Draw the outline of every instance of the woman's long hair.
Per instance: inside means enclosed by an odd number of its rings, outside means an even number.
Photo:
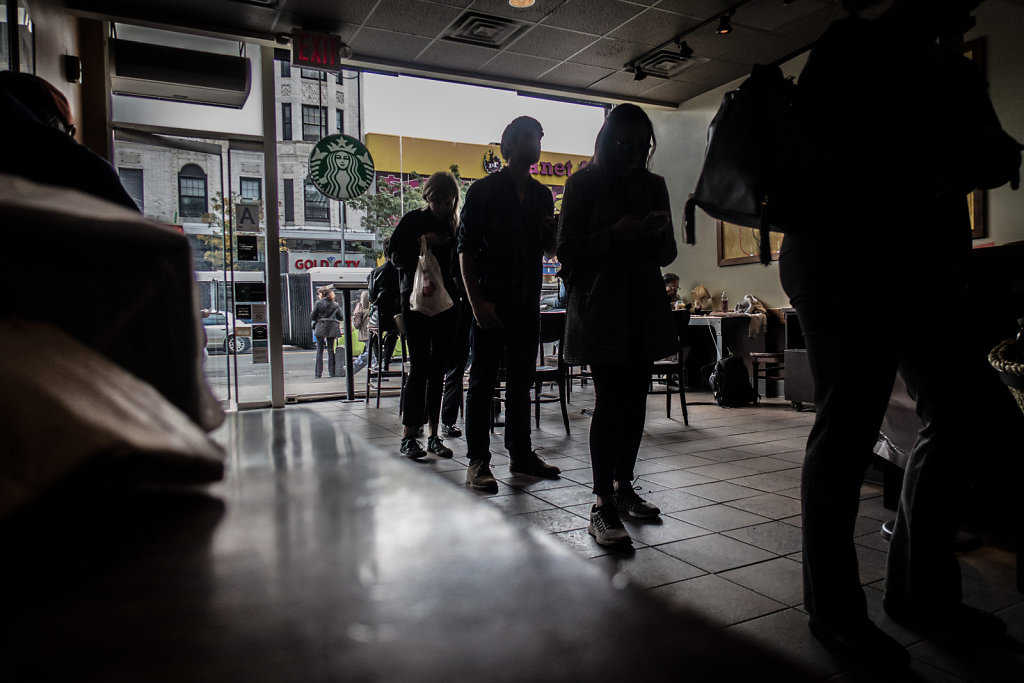
[[[429,203],[435,198],[454,197],[455,201],[451,214],[446,217],[452,235],[455,234],[458,224],[458,212],[460,195],[458,182],[451,172],[439,171],[429,176],[423,185],[422,195],[425,201]],[[424,210],[429,211],[429,205]]]
[[[656,140],[652,124],[648,116],[639,106],[628,103],[622,103],[611,110],[599,132],[596,140],[594,156],[588,167],[592,166],[603,171],[611,170],[605,167],[614,154],[614,148],[618,135],[622,128],[634,124],[641,124],[648,130],[651,147],[644,165],[645,168],[649,168],[650,161],[654,154],[656,147]]]

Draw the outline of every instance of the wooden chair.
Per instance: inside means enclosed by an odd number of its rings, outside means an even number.
[[[685,384],[684,374],[687,354],[689,347],[689,327],[690,311],[684,310],[674,310],[673,316],[679,341],[678,350],[674,358],[667,358],[655,362],[652,368],[652,379],[649,393],[662,393],[655,390],[655,380],[663,376],[664,380],[666,403],[666,415],[671,419],[671,398],[673,393],[678,393],[683,415],[684,424],[688,426],[688,414],[686,405]],[[672,375],[678,376],[678,384],[674,389],[672,383]]]

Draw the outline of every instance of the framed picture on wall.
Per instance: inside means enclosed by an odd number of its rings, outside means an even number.
[[[717,221],[718,266],[729,266],[759,262],[760,234],[758,230],[737,225],[722,221]],[[770,232],[772,259],[778,260],[783,236],[780,232]]]
[[[985,210],[986,194],[984,190],[977,189],[968,195],[968,202],[971,225],[971,239],[987,238],[987,230]],[[984,80],[986,76],[985,51],[984,38],[979,38],[965,43],[963,47],[963,54],[975,64]]]

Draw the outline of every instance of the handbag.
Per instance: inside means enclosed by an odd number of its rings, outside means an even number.
[[[709,128],[704,164],[696,187],[686,204],[684,221],[687,244],[694,244],[694,207],[698,206],[714,218],[735,224],[760,230],[760,261],[766,265],[771,262],[770,231],[786,232],[781,217],[772,213],[771,197],[782,179],[784,163],[794,146],[800,128],[795,83],[785,77],[777,65],[754,65],[750,77],[737,89],[727,93]]]
[[[425,235],[420,238],[421,249],[413,281],[413,287],[410,296],[410,310],[415,311],[427,316],[431,317],[452,307],[454,303],[451,297],[444,287],[439,264],[436,258],[427,247]]]

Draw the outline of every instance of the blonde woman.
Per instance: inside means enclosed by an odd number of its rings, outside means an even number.
[[[413,459],[425,457],[428,452],[444,458],[452,457],[453,451],[445,446],[438,430],[444,375],[448,365],[457,322],[457,307],[452,307],[432,317],[410,309],[410,299],[420,251],[420,241],[422,237],[440,266],[443,282],[434,285],[442,285],[450,294],[454,294],[453,263],[456,257],[456,229],[458,225],[459,186],[452,173],[438,172],[430,176],[423,185],[423,195],[428,205],[405,214],[390,239],[388,256],[399,270],[402,313],[410,359],[410,374],[407,382],[402,420],[404,430],[399,453]],[[430,427],[426,451],[415,436],[425,418]]]

